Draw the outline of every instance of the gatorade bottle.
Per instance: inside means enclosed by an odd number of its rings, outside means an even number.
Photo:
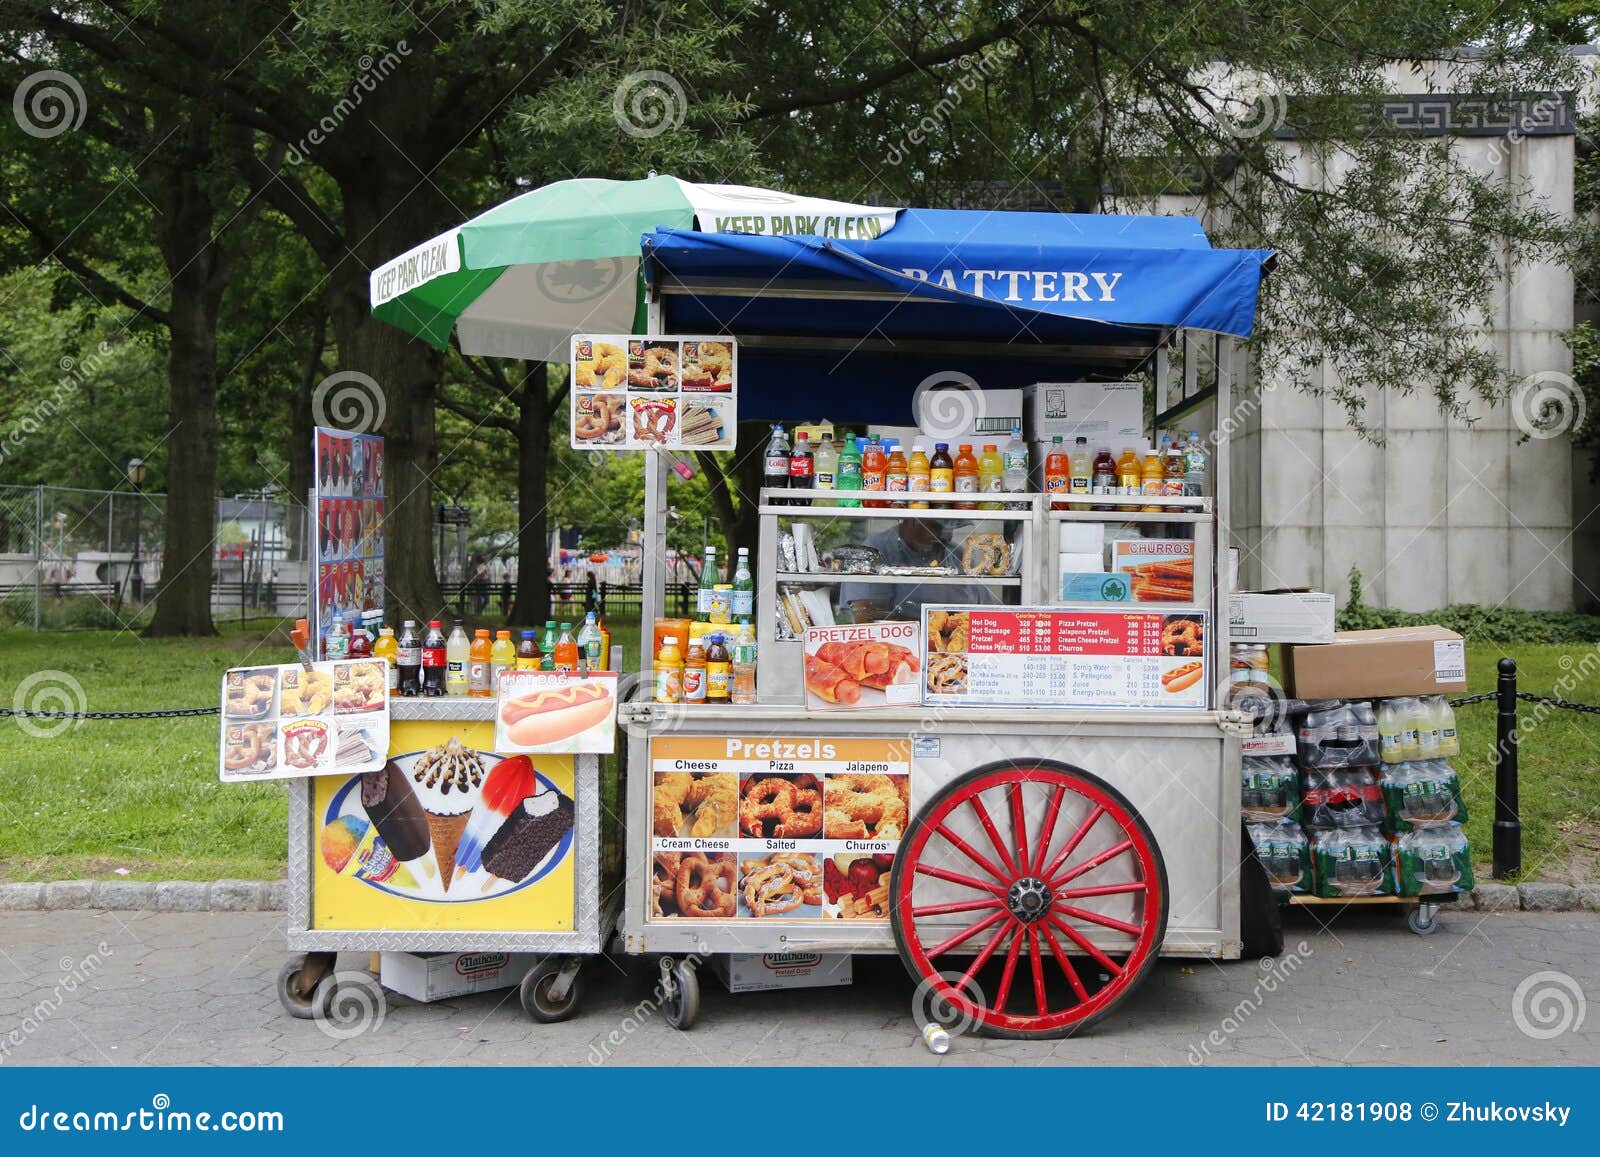
[[[979,460],[979,492],[985,494],[1000,494],[1004,492],[1004,466],[1002,457],[995,444],[985,444]],[[991,510],[1003,509],[1004,505],[997,501],[987,501],[980,504],[980,508]]]
[[[839,452],[836,479],[836,489],[843,491],[859,491],[862,487],[862,460],[859,448],[854,438],[846,432],[841,431],[841,446]],[[862,504],[859,498],[839,499],[838,506],[845,508],[859,508]]]
[[[914,443],[912,453],[907,465],[908,492],[913,495],[927,492],[930,488],[930,467],[925,445],[919,441]],[[907,505],[912,508],[927,509],[929,505],[925,500],[919,501],[914,498]]]
[[[1055,495],[1064,496],[1070,492],[1070,459],[1064,447],[1062,435],[1053,436],[1050,450],[1046,457],[1044,467],[1044,492],[1052,496],[1051,509],[1058,510],[1067,508],[1066,501],[1057,501]]]
[[[839,463],[839,452],[831,437],[824,436],[815,452],[813,486],[820,490],[831,490],[836,488],[836,479]],[[832,505],[830,500],[818,500],[817,505]]]
[[[789,489],[809,489],[813,487],[814,455],[806,431],[799,431],[796,435],[794,447],[789,460]],[[810,505],[810,499],[793,499],[792,505]]]
[[[1117,488],[1116,462],[1107,448],[1102,447],[1097,450],[1091,469],[1091,494],[1104,497],[1115,493]],[[1111,504],[1095,504],[1093,509],[1102,511],[1112,509]]]
[[[1146,497],[1160,497],[1165,483],[1165,464],[1160,454],[1153,449],[1144,459],[1141,472],[1141,494]],[[1159,504],[1145,504],[1140,508],[1146,512],[1160,513],[1164,508]]]
[[[949,453],[947,443],[936,442],[934,455],[930,460],[930,493],[952,493],[954,489],[953,463]],[[948,508],[941,504],[941,509]]]
[[[491,649],[491,688],[493,692],[498,693],[500,676],[504,671],[514,669],[516,664],[516,648],[511,639],[510,630],[498,630]]]
[[[887,457],[877,436],[868,441],[862,453],[861,468],[861,489],[865,491],[883,491],[886,485]],[[866,499],[863,506],[877,508],[887,505],[882,499]]]
[[[1117,461],[1117,480],[1118,492],[1124,496],[1137,495],[1141,489],[1141,465],[1135,450],[1131,446],[1125,448]]]
[[[889,493],[906,493],[909,488],[909,465],[898,441],[892,441],[887,455],[885,475],[885,490]],[[894,506],[904,505],[904,503],[890,500],[889,505]]]
[[[977,458],[973,455],[971,444],[960,444],[953,465],[953,478],[954,492],[962,494],[976,494],[978,490],[978,478],[979,470]],[[956,509],[976,509],[976,503],[969,501],[955,503]]]
[[[1092,484],[1093,460],[1088,450],[1086,437],[1079,436],[1075,438],[1074,448],[1069,456],[1069,491],[1075,497],[1090,495]],[[1090,504],[1083,502],[1070,503],[1071,509],[1084,510],[1090,509]]]
[[[468,670],[468,695],[474,697],[492,697],[494,693],[491,667],[493,644],[488,629],[477,629],[469,649]]]

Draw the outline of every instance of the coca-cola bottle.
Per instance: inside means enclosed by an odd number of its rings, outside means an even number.
[[[446,692],[446,639],[440,620],[431,620],[422,646],[421,659],[422,683],[422,694],[426,696],[444,696]]]
[[[805,431],[799,431],[789,461],[789,485],[791,489],[802,490],[812,488],[814,480],[814,454]],[[794,499],[790,501],[796,505],[810,505],[810,499]]]
[[[401,635],[397,643],[396,662],[398,674],[398,690],[401,695],[413,697],[422,694],[421,677],[422,648],[417,634],[415,621],[405,619]]]
[[[790,482],[790,447],[782,425],[777,423],[773,428],[773,432],[765,451],[763,482],[763,487],[771,489],[788,489]],[[774,497],[770,501],[772,505],[787,505],[787,500]]]

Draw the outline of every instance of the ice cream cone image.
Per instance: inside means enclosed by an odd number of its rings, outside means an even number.
[[[469,817],[467,812],[451,815],[441,815],[431,812],[425,813],[431,837],[433,851],[437,859],[441,882],[447,891],[453,877],[456,860],[456,852]]]

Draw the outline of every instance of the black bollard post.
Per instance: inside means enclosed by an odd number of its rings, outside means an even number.
[[[1495,751],[1495,811],[1493,827],[1493,876],[1498,880],[1521,870],[1521,834],[1518,797],[1517,699],[1516,662],[1507,656],[1498,662],[1498,682],[1497,741]]]

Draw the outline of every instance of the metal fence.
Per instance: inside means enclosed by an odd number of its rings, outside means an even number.
[[[148,617],[161,583],[164,555],[165,495],[124,489],[112,491],[42,486],[0,486],[0,626],[23,626],[37,630],[136,627]],[[217,618],[285,617],[306,613],[305,511],[267,497],[237,498],[218,498],[213,534],[212,609]]]

